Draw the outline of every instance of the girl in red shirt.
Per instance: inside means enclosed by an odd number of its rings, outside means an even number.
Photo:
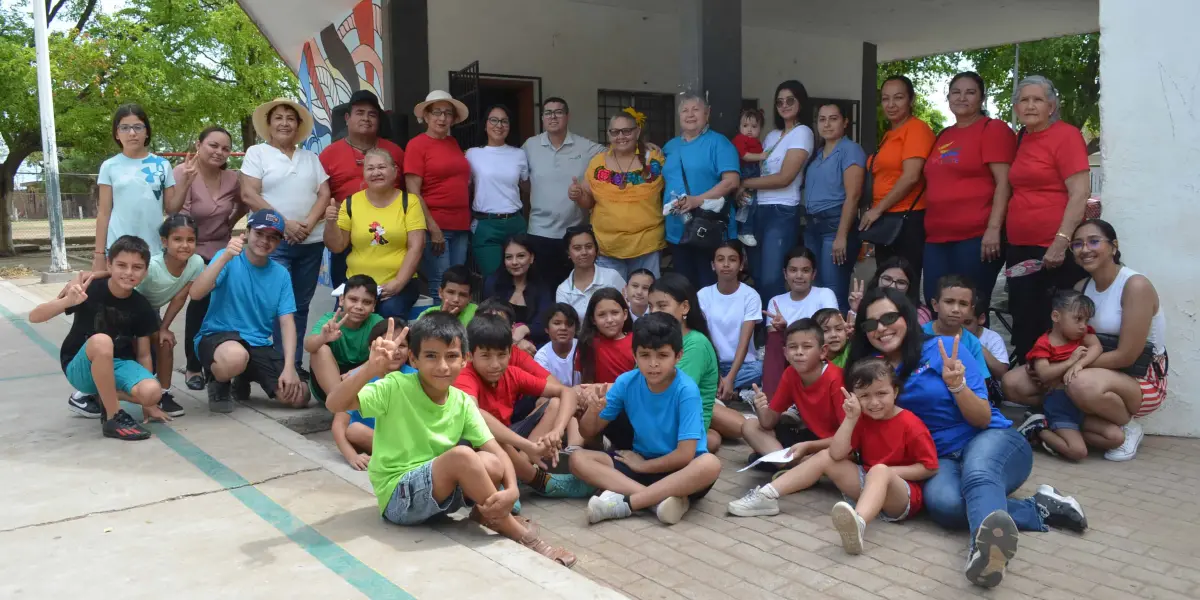
[[[602,397],[607,385],[591,386],[586,384],[611,384],[622,374],[636,367],[632,346],[632,320],[629,315],[627,303],[621,291],[614,288],[601,288],[593,294],[584,317],[575,356],[575,371],[584,387]],[[633,431],[627,418],[623,415],[608,425],[603,433],[616,449],[632,449]]]

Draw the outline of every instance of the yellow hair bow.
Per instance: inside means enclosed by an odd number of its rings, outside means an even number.
[[[638,111],[632,107],[627,107],[621,111],[629,115],[635,120],[635,124],[640,128],[644,127],[646,119],[646,115],[643,113]]]

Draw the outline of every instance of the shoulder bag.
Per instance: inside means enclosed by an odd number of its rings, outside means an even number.
[[[697,208],[689,213],[690,218],[684,223],[684,229],[679,245],[704,250],[714,250],[727,239],[728,217],[725,213]],[[692,194],[681,156],[680,165],[685,191],[689,197]]]

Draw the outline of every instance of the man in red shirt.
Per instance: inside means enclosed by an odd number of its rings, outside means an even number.
[[[385,115],[375,94],[368,90],[359,90],[351,96],[345,119],[347,130],[346,136],[327,147],[319,154],[319,161],[328,175],[333,200],[339,204],[353,194],[366,189],[363,171],[364,154],[375,147],[388,151],[397,167],[397,189],[403,182],[404,151],[395,143],[379,137],[380,122]],[[335,288],[345,281],[347,248],[344,252],[333,255],[331,270],[332,283]]]

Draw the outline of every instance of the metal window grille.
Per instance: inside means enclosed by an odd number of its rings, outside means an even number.
[[[599,90],[597,99],[598,134],[597,141],[606,142],[609,120],[629,106],[646,115],[646,123],[643,129],[643,139],[661,147],[675,136],[676,115],[674,95],[665,94],[611,90]]]

